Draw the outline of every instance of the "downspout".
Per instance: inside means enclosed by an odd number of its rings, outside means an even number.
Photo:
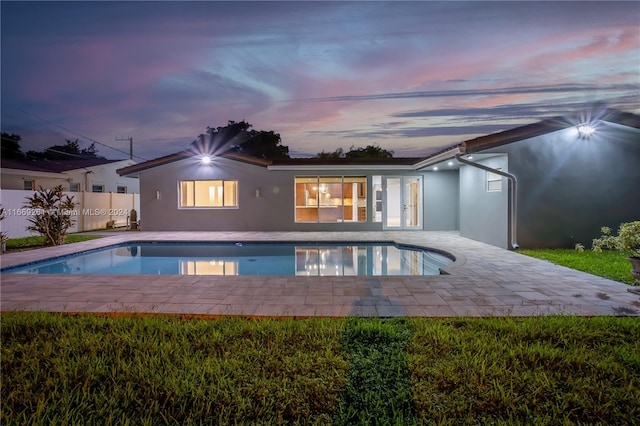
[[[511,248],[515,250],[520,246],[517,243],[517,215],[516,204],[517,184],[517,180],[515,175],[480,164],[462,158],[462,154],[457,154],[455,157],[457,161],[464,164],[506,177],[509,181],[510,215],[511,230],[510,234],[511,244]]]

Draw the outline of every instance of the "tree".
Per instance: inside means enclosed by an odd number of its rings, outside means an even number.
[[[226,126],[217,128],[207,127],[206,134],[199,135],[198,139],[192,143],[192,148],[198,152],[215,154],[230,151],[237,152],[265,159],[289,158],[287,146],[282,145],[280,135],[272,131],[261,131],[253,130],[251,124],[245,121],[237,122],[230,120]]]
[[[45,237],[45,245],[50,245],[52,246],[64,244],[67,232],[74,224],[75,208],[77,205],[72,196],[64,195],[63,186],[59,185],[52,189],[43,189],[42,187],[30,197],[26,197],[25,207],[30,209],[35,213],[27,219],[31,224],[26,229],[30,231],[39,233]]]
[[[316,158],[329,159],[345,158],[352,159],[370,159],[393,158],[393,151],[386,150],[374,145],[369,145],[364,148],[354,148],[352,145],[348,152],[344,153],[343,149],[339,148],[333,152],[323,152],[316,154]]]
[[[332,152],[325,152],[324,150],[316,155],[317,158],[324,159],[333,159],[344,158],[344,152],[342,148],[337,148],[336,151]]]
[[[2,132],[1,135],[1,154],[2,158],[9,159],[24,159],[25,155],[22,151],[19,142],[21,141],[21,137],[19,135]]]
[[[80,149],[78,139],[73,141],[66,139],[64,145],[54,145],[40,152],[32,151],[27,152],[27,157],[33,159],[39,160],[43,159],[52,160],[66,160],[73,159],[96,158],[104,158],[97,155],[97,150],[95,147],[95,143],[93,143],[87,148]]]

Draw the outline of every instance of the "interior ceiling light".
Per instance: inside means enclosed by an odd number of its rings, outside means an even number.
[[[209,165],[211,162],[211,158],[208,156],[206,155],[201,158],[201,163],[205,165]]]
[[[595,133],[595,129],[592,125],[586,124],[579,124],[577,128],[578,132],[581,137],[586,137],[590,136]]]

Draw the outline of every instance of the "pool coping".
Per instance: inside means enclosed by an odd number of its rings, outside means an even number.
[[[64,312],[185,314],[190,315],[230,315],[270,317],[349,316],[419,316],[426,317],[566,315],[640,315],[640,296],[630,292],[631,286],[559,266],[462,237],[456,232],[397,231],[365,232],[129,232],[123,231],[98,239],[62,246],[5,254],[0,257],[2,268],[130,241],[270,241],[392,241],[398,244],[443,250],[455,256],[457,261],[445,268],[448,275],[420,276],[358,276],[335,277],[277,276],[253,277],[118,275],[45,275],[2,274],[2,297],[0,311],[33,310]]]

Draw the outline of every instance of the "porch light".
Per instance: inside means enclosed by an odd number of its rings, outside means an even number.
[[[449,166],[453,166],[453,162],[451,161],[449,161],[448,164]]]
[[[437,165],[436,167],[435,165],[433,168],[434,171],[437,171],[438,169]]]
[[[201,163],[204,165],[209,165],[211,162],[211,158],[209,156],[205,155],[201,157]]]
[[[580,137],[588,137],[595,133],[595,128],[592,126],[588,124],[579,124],[577,128]]]

